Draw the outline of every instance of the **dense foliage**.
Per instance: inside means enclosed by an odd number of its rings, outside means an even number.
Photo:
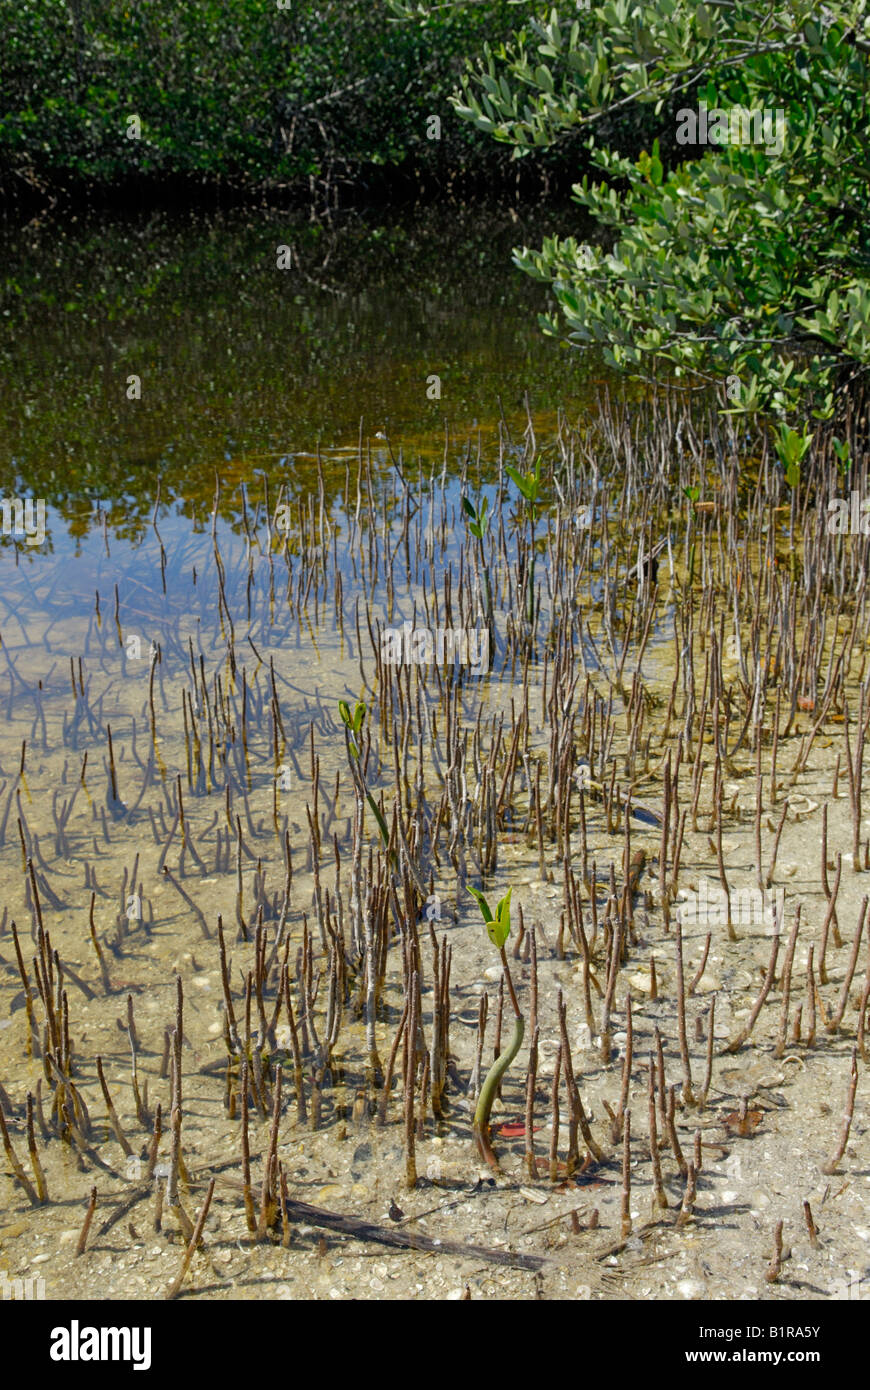
[[[451,6],[427,26],[396,25],[384,0],[287,0],[285,9],[275,0],[2,0],[0,7],[0,172],[30,179],[121,181],[128,175],[178,175],[253,182],[360,178],[376,166],[404,163],[439,170],[491,159],[492,144],[456,116],[448,102],[467,54],[479,50],[484,38],[508,37],[517,11],[505,0],[489,0],[485,6]],[[433,138],[432,114],[441,117],[440,139]],[[128,118],[141,121],[138,139]]]
[[[724,382],[727,409],[830,415],[865,381],[870,360],[870,159],[867,140],[868,0],[793,0],[761,10],[754,0],[564,0],[552,6],[540,0],[200,0],[0,0],[0,182],[102,180],[175,175],[248,184],[309,183],[318,194],[345,179],[363,187],[379,166],[433,172],[449,183],[465,170],[493,170],[492,159],[567,164],[584,178],[575,195],[601,229],[594,246],[558,236],[515,254],[520,267],[551,286],[562,317],[545,323],[580,347],[600,345],[610,364],[638,375],[676,377],[701,387]],[[725,127],[706,132],[703,112],[724,113]],[[742,111],[748,116],[744,134],[727,120]]]
[[[799,0],[762,8],[755,1],[610,0],[588,12],[570,3],[529,6],[525,25],[508,44],[488,44],[466,75],[456,108],[473,125],[523,156],[582,133],[600,178],[585,177],[575,194],[604,230],[601,247],[555,238],[516,254],[521,267],[551,284],[573,344],[602,344],[611,364],[638,374],[661,370],[696,384],[725,379],[728,409],[833,414],[870,367],[870,212],[867,99],[870,40],[866,0],[833,1],[825,6]],[[613,118],[655,116],[657,136],[637,158],[612,139]],[[439,10],[432,5],[393,0],[393,10],[424,31]],[[708,113],[724,112],[723,123],[701,143]]]

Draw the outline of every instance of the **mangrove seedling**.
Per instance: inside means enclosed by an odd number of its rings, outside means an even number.
[[[389,834],[383,814],[365,785],[361,765],[361,749],[359,737],[367,708],[363,702],[357,700],[352,716],[347,701],[341,700],[338,703],[339,712],[345,727],[345,736],[352,776],[358,793],[368,801],[378,825],[385,849],[389,850]]]
[[[540,497],[541,483],[540,472],[541,460],[539,456],[532,470],[524,475],[510,465],[505,465],[506,471],[520,492],[529,521],[530,534],[529,541],[529,558],[526,583],[526,614],[530,628],[534,629],[535,603],[535,529],[538,511],[546,505]]]
[[[803,435],[799,434],[782,423],[779,430],[779,434],[774,441],[776,452],[783,465],[786,480],[791,490],[790,524],[789,529],[789,557],[792,582],[796,579],[796,560],[794,546],[794,534],[797,499],[797,491],[799,486],[801,464],[812,443],[812,435],[805,424]]]
[[[345,736],[349,763],[356,793],[360,804],[364,798],[368,803],[375,817],[389,863],[394,867],[398,866],[399,856],[395,849],[390,850],[390,833],[381,810],[366,786],[362,765],[362,752],[360,735],[366,711],[365,703],[357,700],[352,716],[347,701],[341,700],[338,704],[339,712],[345,727]],[[426,901],[429,895],[421,870],[408,850],[407,844],[399,839],[402,856],[422,900]]]
[[[490,651],[494,649],[494,631],[493,604],[490,578],[484,554],[483,539],[488,529],[489,523],[488,509],[489,501],[485,496],[477,509],[467,497],[462,497],[462,504],[467,520],[468,531],[476,539],[479,570],[483,580],[485,604],[485,619],[489,633]]]
[[[782,424],[778,436],[774,441],[776,452],[783,465],[787,483],[791,489],[796,489],[800,480],[800,464],[808,451],[813,438],[806,426],[802,435]]]
[[[833,448],[838,461],[838,467],[844,478],[848,473],[851,465],[850,446],[848,442],[841,442],[838,438],[834,437],[832,441]]]
[[[500,953],[504,978],[515,1017],[513,1037],[508,1048],[496,1058],[482,1085],[473,1121],[473,1136],[479,1155],[492,1167],[497,1170],[499,1165],[491,1144],[489,1120],[493,1103],[503,1076],[518,1054],[524,1035],[524,1019],[519,1007],[505,951],[505,944],[510,934],[510,901],[512,889],[499,901],[493,914],[485,897],[479,890],[467,885],[468,890],[477,900],[489,937]]]

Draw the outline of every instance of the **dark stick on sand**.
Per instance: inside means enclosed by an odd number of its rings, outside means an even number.
[[[404,1230],[384,1227],[355,1216],[348,1216],[293,1199],[285,1202],[285,1211],[290,1220],[329,1230],[363,1241],[370,1241],[397,1248],[410,1249],[477,1259],[506,1267],[535,1271],[545,1268],[550,1263],[545,1257],[490,1249],[445,1239],[433,1238]],[[243,1185],[232,1179],[221,1180],[240,1189]]]

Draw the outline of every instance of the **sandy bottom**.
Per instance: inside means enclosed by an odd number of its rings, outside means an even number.
[[[821,804],[829,801],[829,858],[852,843],[846,779],[832,800],[832,775],[842,729],[823,729],[795,786],[786,785],[807,720],[780,746],[777,803],[763,814],[762,861],[767,866],[782,799],[791,798],[772,887],[783,892],[782,959],[798,902],[803,914],[794,958],[788,1046],[775,1056],[782,1001],[780,971],[747,1042],[733,1054],[724,1050],[748,1020],[767,967],[772,939],[769,915],[754,910],[730,941],[724,923],[689,913],[690,893],[719,900],[706,773],[697,830],[687,829],[680,872],[686,981],[695,977],[708,930],[713,937],[705,970],[686,1006],[694,1090],[703,1086],[709,1005],[715,996],[714,1064],[705,1105],[677,1104],[676,1129],[687,1158],[700,1135],[702,1162],[693,1210],[676,1224],[686,1185],[670,1147],[660,1148],[667,1210],[655,1210],[647,1109],[647,1071],[656,1025],[662,1033],[668,1085],[683,1083],[677,1036],[675,934],[663,927],[656,874],[659,832],[638,822],[631,841],[649,860],[633,911],[637,938],[616,990],[610,1060],[584,1020],[580,954],[566,936],[564,959],[557,953],[558,918],[564,906],[561,866],[542,882],[536,846],[509,835],[501,846],[493,897],[514,885],[513,906],[538,933],[540,1049],[533,1144],[543,1171],[533,1179],[525,1165],[522,1127],[528,1041],[508,1075],[492,1116],[500,1174],[482,1167],[472,1148],[470,1076],[475,1060],[479,995],[491,994],[484,1062],[491,1058],[498,965],[469,899],[460,903],[446,873],[436,881],[442,911],[433,928],[452,945],[450,1050],[455,1062],[443,1121],[426,1114],[417,1141],[418,1186],[406,1189],[400,1087],[394,1082],[384,1127],[357,1103],[364,1081],[362,1023],[345,1016],[318,1131],[297,1118],[292,1065],[287,1065],[278,1150],[292,1197],[394,1230],[543,1258],[539,1271],[503,1267],[479,1256],[395,1249],[294,1221],[284,1246],[280,1226],[258,1243],[249,1235],[240,1189],[240,1125],[225,1110],[224,1009],[214,925],[220,912],[227,927],[236,1015],[255,948],[236,931],[236,867],[217,860],[217,830],[227,831],[222,791],[193,796],[183,777],[186,815],[201,866],[188,854],[181,870],[177,835],[165,863],[207,918],[209,936],[158,866],[164,834],[154,835],[146,810],[167,812],[176,773],[185,770],[180,688],[187,679],[184,636],[167,655],[156,702],[166,791],[156,779],[135,814],[101,822],[106,800],[105,746],[85,724],[63,742],[60,725],[73,707],[64,654],[47,655],[34,636],[16,657],[21,678],[45,679],[45,738],[24,695],[10,701],[0,750],[6,783],[0,807],[19,789],[29,836],[36,830],[57,906],[42,893],[44,920],[62,964],[86,984],[66,978],[74,1074],[93,1121],[89,1153],[36,1133],[50,1201],[32,1208],[6,1162],[0,1171],[0,1274],[54,1298],[161,1299],[179,1272],[185,1239],[167,1207],[155,1229],[157,1181],[142,1180],[149,1133],[135,1117],[126,999],[133,997],[139,1083],[147,1110],[164,1105],[160,1165],[168,1161],[169,1080],[161,1072],[165,1029],[173,1027],[177,972],[184,986],[182,1205],[194,1220],[211,1176],[218,1178],[201,1248],[192,1259],[182,1296],[201,1299],[470,1297],[616,1299],[830,1299],[870,1288],[870,1092],[863,1058],[848,1144],[834,1174],[821,1171],[838,1148],[868,954],[865,936],[839,1028],[826,1032],[825,1019],[837,1007],[869,878],[845,852],[837,912],[843,944],[829,943],[813,1045],[808,1045],[807,955],[818,944],[826,901],[820,884]],[[333,888],[332,833],[347,847],[352,803],[344,752],[322,692],[358,686],[356,662],[336,649],[318,670],[259,635],[262,658],[276,655],[294,779],[281,804],[294,849],[290,963],[314,904],[305,813],[310,721],[330,801],[339,774],[338,801],[323,815],[322,883]],[[16,919],[32,985],[34,946],[13,803],[7,824],[0,893],[9,915],[0,934],[0,1081],[11,1099],[11,1143],[30,1178],[23,1105],[41,1077],[45,1108],[51,1098],[40,1058],[28,1055],[28,1026],[9,922]],[[148,751],[147,664],[112,678],[105,635],[90,706],[103,690],[102,723],[112,721],[120,797],[134,804]],[[575,1073],[602,1160],[569,1177],[564,1171],[567,1136],[564,1094],[555,1181],[548,1165],[559,988],[564,992]],[[254,757],[246,839],[264,866],[268,901],[283,888],[282,850],[273,825],[267,706],[251,735]],[[754,888],[755,757],[745,748],[724,791],[729,809],[723,849],[732,894]],[[604,1106],[619,1106],[629,986],[634,1008],[630,1232],[622,1231],[622,1146]],[[622,834],[608,835],[599,807],[589,802],[589,853],[597,862],[602,897],[611,859],[621,874]],[[376,1028],[381,1058],[387,1057],[400,1014],[401,974],[398,946],[390,951],[385,1008]],[[128,920],[114,953],[123,879],[139,855],[143,920]],[[66,854],[55,853],[52,798],[60,809],[76,787],[86,748],[88,776],[66,826]],[[104,988],[89,935],[86,860],[98,881],[95,915],[111,988]],[[126,1156],[110,1130],[95,1070],[98,1053],[133,1156]],[[255,1203],[259,1199],[269,1119],[253,1113],[250,1140]],[[431,951],[422,926],[424,1031],[432,1028]],[[661,779],[655,752],[636,799],[661,806]],[[783,1222],[783,1265],[776,1283],[766,1280],[778,1220]],[[75,1254],[91,1187],[98,1202],[84,1255]],[[521,999],[527,1005],[530,968],[521,956],[512,965]],[[29,738],[25,782],[15,782],[22,738]],[[790,1040],[796,1004],[804,1005],[801,1037]],[[818,1233],[811,1242],[802,1206],[808,1200]],[[279,1025],[279,1059],[289,1061],[287,1029]],[[247,905],[255,864],[243,868]],[[659,998],[649,998],[654,954]],[[268,664],[256,678],[268,692]],[[134,755],[130,715],[138,722]]]

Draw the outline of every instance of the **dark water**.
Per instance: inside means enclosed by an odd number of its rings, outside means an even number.
[[[135,538],[150,519],[160,476],[162,500],[203,521],[212,507],[217,469],[226,484],[227,502],[261,470],[294,491],[303,486],[319,447],[328,483],[344,481],[346,453],[383,431],[410,458],[443,455],[452,463],[471,443],[492,438],[502,412],[512,430],[524,428],[523,394],[527,391],[537,422],[548,422],[559,405],[576,415],[603,378],[600,362],[570,353],[541,333],[536,316],[550,308],[546,291],[511,266],[511,249],[557,231],[584,232],[578,210],[527,211],[479,207],[359,216],[324,225],[263,211],[177,218],[163,213],[135,220],[4,229],[0,235],[0,480],[5,494],[45,498],[51,546],[56,545],[60,516],[70,534],[82,536],[92,522],[87,499],[100,500],[113,535]],[[276,268],[280,246],[290,247],[291,269]],[[141,399],[128,399],[128,378],[140,378]]]

